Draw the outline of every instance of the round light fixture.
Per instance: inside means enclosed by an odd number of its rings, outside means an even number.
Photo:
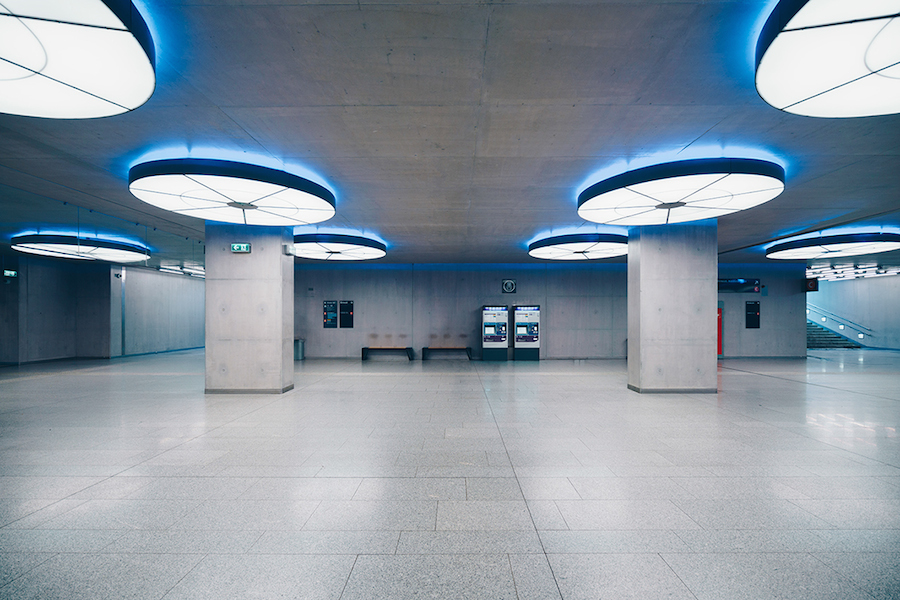
[[[846,2],[831,0],[781,0],[769,17],[761,32],[756,51],[756,86],[761,98],[774,107],[793,114],[817,117],[856,117],[900,113],[900,32],[900,9],[896,2]]]
[[[548,237],[529,244],[529,255],[534,258],[552,260],[585,260],[602,259],[620,256],[627,254],[627,236],[611,234],[591,233],[583,233]]]
[[[773,245],[766,250],[766,258],[788,260],[806,260],[825,259],[855,256],[885,252],[900,249],[900,235],[891,233],[858,233],[854,234],[832,235],[793,240]]]
[[[94,238],[88,238],[69,235],[49,234],[28,234],[15,236],[11,240],[11,245],[13,249],[21,252],[53,257],[90,260],[98,260],[121,263],[128,263],[144,261],[150,258],[150,253],[148,249],[137,244]]]
[[[33,117],[76,119],[102,117],[123,113],[139,107],[149,99],[155,89],[155,51],[147,25],[133,4],[127,0],[82,0],[78,2],[35,2],[31,0],[3,0],[0,4],[0,112]]]
[[[376,240],[360,236],[337,234],[303,234],[295,236],[292,253],[297,257],[316,260],[349,261],[369,260],[381,258],[386,255],[386,245]]]
[[[216,159],[172,159],[147,162],[134,166],[129,173],[129,189],[133,195],[147,203],[180,214],[215,221],[250,225],[281,226],[303,225],[325,221],[335,214],[335,197],[328,189],[307,179],[282,171],[261,166]]]
[[[654,165],[627,172],[596,183],[584,190],[578,197],[578,215],[592,222],[631,226],[671,224],[718,217],[759,205],[778,196],[784,190],[784,168],[774,163],[757,159],[719,158],[715,159],[695,159]]]

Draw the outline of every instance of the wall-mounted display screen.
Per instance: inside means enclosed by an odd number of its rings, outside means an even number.
[[[752,329],[760,328],[760,301],[746,301],[746,317],[745,328],[754,328]]]
[[[340,305],[339,324],[341,328],[353,328],[354,317],[353,313],[354,301],[341,301]]]
[[[334,300],[327,300],[323,302],[323,324],[324,328],[337,328],[338,324],[338,302]]]

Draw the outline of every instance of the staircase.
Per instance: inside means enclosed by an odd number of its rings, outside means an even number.
[[[860,344],[853,341],[816,324],[813,321],[807,320],[807,349],[825,349],[842,348],[846,349],[861,348]]]

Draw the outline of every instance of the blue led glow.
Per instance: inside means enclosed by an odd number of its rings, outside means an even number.
[[[896,226],[869,226],[852,225],[848,226],[843,226],[792,236],[780,238],[774,241],[761,245],[761,248],[766,251],[773,246],[796,241],[819,238],[827,236],[861,234],[887,233],[900,235],[900,227]]]
[[[293,231],[294,235],[317,234],[328,234],[345,235],[369,238],[375,240],[389,248],[392,246],[378,235],[368,230],[364,230],[336,227],[331,226],[319,227],[315,225],[306,225],[302,226],[294,226]]]
[[[762,6],[759,13],[750,29],[749,28],[745,57],[747,70],[750,75],[750,80],[755,90],[756,60],[756,53],[760,35],[765,24],[771,14],[780,0],[767,0]]]
[[[163,50],[165,46],[163,42],[163,37],[160,33],[160,31],[154,18],[154,13],[147,4],[146,0],[132,0],[132,3],[139,13],[144,21],[150,34],[151,38],[153,42],[156,59],[157,73],[157,82],[159,78],[158,70],[160,58],[164,54]]]
[[[155,254],[156,249],[149,246],[142,241],[137,239],[112,233],[104,233],[100,234],[68,229],[51,228],[47,229],[42,228],[38,229],[31,228],[20,231],[10,236],[10,238],[29,235],[43,235],[66,236],[83,240],[96,240],[121,243],[133,245]]]
[[[241,150],[230,147],[220,147],[182,143],[175,143],[170,145],[156,147],[145,151],[138,155],[131,155],[127,157],[127,163],[126,173],[136,165],[159,160],[184,159],[210,159],[225,160],[261,166],[283,171],[301,177],[318,184],[330,191],[337,198],[339,193],[321,176],[302,165],[283,162],[269,155]]]
[[[568,235],[588,233],[594,233],[620,235],[627,236],[628,232],[628,228],[615,226],[595,224],[596,223],[582,223],[581,225],[575,226],[566,226],[547,229],[540,232],[524,243],[523,247],[527,250],[530,245],[535,242],[550,237],[555,237],[564,235]]]
[[[695,144],[685,148],[665,150],[641,155],[628,159],[620,159],[601,168],[587,177],[577,189],[574,196],[574,200],[577,205],[579,195],[586,189],[596,183],[636,169],[659,164],[685,160],[707,158],[742,158],[764,160],[781,166],[785,171],[785,179],[788,179],[790,162],[784,157],[765,149],[734,144],[722,145]]]

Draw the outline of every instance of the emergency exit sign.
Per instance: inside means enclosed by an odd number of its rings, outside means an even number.
[[[251,243],[231,243],[231,249],[232,253],[251,253]]]

